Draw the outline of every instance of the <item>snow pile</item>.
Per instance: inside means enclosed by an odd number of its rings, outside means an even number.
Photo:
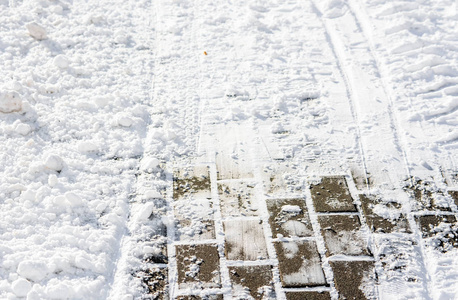
[[[148,40],[142,30],[151,30],[142,23],[148,21],[149,2],[100,1],[87,3],[67,1],[0,1],[0,76],[3,80],[0,86],[0,199],[0,299],[26,299],[105,299],[109,291],[122,236],[126,227],[129,194],[133,187],[140,157],[143,153],[142,139],[150,122],[149,63],[153,60],[151,52],[143,50]],[[157,164],[152,161],[145,168],[153,170]]]

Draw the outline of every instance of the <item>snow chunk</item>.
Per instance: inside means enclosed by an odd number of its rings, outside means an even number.
[[[137,215],[137,220],[140,221],[144,221],[148,219],[151,215],[155,206],[154,203],[148,203],[144,205],[143,206],[140,211]]]
[[[122,116],[118,116],[117,120],[117,124],[120,126],[125,127],[131,127],[133,124],[133,120],[127,116],[121,115]]]
[[[70,192],[65,193],[65,195],[66,199],[72,207],[78,207],[83,205],[83,201],[79,196],[74,193]]]
[[[68,299],[72,297],[73,295],[73,290],[67,284],[60,282],[60,283],[53,285],[49,285],[46,290],[46,292],[50,299]]]
[[[12,283],[12,289],[16,296],[21,297],[25,297],[32,287],[31,283],[27,280],[23,278],[19,278]]]
[[[63,162],[62,158],[56,155],[52,154],[47,157],[45,162],[44,165],[47,169],[53,170],[59,172],[63,169]]]
[[[60,54],[61,55],[58,55],[54,58],[53,63],[56,66],[62,69],[64,69],[68,68],[70,63],[68,58],[64,55]]]
[[[20,111],[22,108],[22,101],[18,93],[13,91],[9,91],[5,92],[1,92],[0,95],[0,112],[7,113],[15,112],[16,111]]]
[[[78,143],[78,151],[81,153],[94,153],[98,151],[98,147],[94,144],[91,142],[85,141]]]
[[[26,260],[19,263],[17,271],[18,274],[23,277],[30,280],[35,281],[35,282],[40,281],[46,277],[48,273],[48,269],[47,265],[43,262]]]
[[[22,123],[20,123],[16,126],[15,131],[18,133],[24,136],[28,135],[32,130],[32,127],[30,125]]]
[[[157,158],[151,157],[145,157],[141,162],[141,170],[144,171],[150,171],[157,168],[158,167],[160,162]]]
[[[297,214],[301,213],[302,209],[297,205],[285,205],[281,207],[281,212],[286,213],[292,213]]]
[[[38,40],[42,40],[47,39],[47,33],[45,29],[40,25],[34,22],[27,24],[26,27],[29,33],[34,39]]]

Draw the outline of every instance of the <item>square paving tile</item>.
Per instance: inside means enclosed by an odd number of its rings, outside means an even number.
[[[368,255],[370,254],[367,248],[367,242],[361,230],[361,224],[358,215],[322,215],[317,217],[321,227],[321,232],[324,238],[327,251],[327,256],[338,255]]]
[[[180,245],[176,246],[176,253],[178,276],[178,280],[179,288],[217,288],[221,287],[219,264],[219,257],[217,247],[217,245],[207,244],[200,245]]]
[[[339,299],[375,299],[375,293],[374,289],[375,285],[374,262],[370,261],[331,261],[330,264],[334,274],[334,282],[339,294]]]
[[[266,259],[268,255],[266,245],[262,224],[260,220],[230,220],[223,223],[225,232],[226,244],[225,249],[227,260],[242,260],[246,261],[262,259]]]
[[[179,169],[174,172],[173,179],[173,199],[176,200],[204,198],[211,199],[211,186],[209,172],[209,167],[200,165],[198,166],[192,166]]]
[[[323,177],[321,183],[315,185],[311,185],[310,188],[314,205],[317,212],[357,212],[356,208],[354,204],[344,176],[338,176],[334,177]]]
[[[259,216],[259,204],[256,198],[253,194],[255,185],[250,183],[238,181],[229,181],[231,182],[218,183],[218,190],[220,201],[220,205],[223,218],[224,217],[255,216]]]
[[[237,299],[247,299],[249,294],[255,299],[262,299],[267,298],[274,292],[274,288],[272,274],[272,266],[266,266],[263,265],[259,266],[251,266],[229,267],[229,272],[233,288],[232,291],[233,296]]]
[[[280,277],[283,287],[301,287],[325,285],[326,281],[322,268],[319,254],[316,245],[314,241],[282,241],[274,244],[279,262]]]
[[[442,192],[437,190],[437,189],[433,183],[427,181],[423,181],[419,180],[412,186],[407,189],[411,194],[414,200],[415,200],[411,208],[416,211],[419,210],[426,210],[430,211],[432,210],[451,211],[450,204]]]
[[[286,299],[289,300],[331,300],[331,297],[329,292],[322,292],[309,291],[305,292],[286,292]]]
[[[451,196],[454,201],[455,205],[458,206],[458,191],[450,191],[448,192],[450,196]]]
[[[456,217],[453,215],[426,215],[422,216],[419,216],[416,218],[422,233],[423,238],[434,238],[431,241],[431,245],[435,248],[443,252],[446,252],[452,248],[458,248],[458,225]]]
[[[177,230],[176,229],[177,239],[181,241],[195,241],[207,239],[215,239],[214,219],[213,221],[214,213],[213,203],[207,199],[202,199],[200,200],[185,200],[175,201],[173,204]]]
[[[304,199],[283,199],[279,200],[267,200],[267,206],[269,213],[269,221],[271,228],[273,237],[277,237],[277,235],[281,235],[285,237],[290,237],[294,236],[301,237],[308,237],[313,236],[313,231]]]
[[[373,195],[360,195],[360,199],[363,212],[366,218],[367,224],[373,232],[382,232],[386,233],[397,232],[404,232],[408,233],[410,232],[407,220],[401,212],[401,204],[394,202],[385,202],[381,199]]]
[[[166,268],[147,268],[140,271],[135,276],[141,279],[143,288],[146,290],[146,294],[149,299],[168,299],[168,284],[167,273],[168,273]]]

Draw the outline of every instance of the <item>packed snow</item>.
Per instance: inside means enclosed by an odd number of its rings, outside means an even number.
[[[221,160],[231,176],[247,177],[251,185],[240,193],[253,189],[258,198],[244,204],[248,216],[258,216],[265,222],[268,218],[261,199],[261,176],[253,170],[269,159],[268,169],[281,160],[291,162],[292,174],[279,174],[269,182],[280,183],[289,196],[300,194],[305,182],[315,182],[320,175],[350,174],[361,181],[351,188],[354,195],[359,193],[355,187],[401,203],[412,225],[416,217],[403,188],[415,179],[433,181],[432,193],[438,207],[451,209],[445,214],[456,215],[457,209],[447,191],[458,190],[458,2],[454,0],[381,1],[377,0],[243,1],[164,1],[0,0],[0,257],[0,299],[140,299],[144,296],[138,278],[132,278],[144,256],[161,254],[167,239],[150,244],[147,239],[176,225],[168,210],[171,206],[191,223],[172,232],[186,242],[206,228],[206,220],[217,211],[207,200],[169,205],[172,167],[173,163],[185,164],[193,158],[214,162],[216,156],[230,154],[230,161]],[[437,235],[420,244],[398,233],[386,238],[375,234],[371,239],[378,259],[386,265],[377,294],[382,300],[397,297],[445,300],[458,297],[458,247],[437,251],[439,243],[457,232],[456,225],[440,223]],[[251,256],[264,259],[274,252],[259,233],[254,239],[234,246],[236,252],[244,252],[254,240],[260,247]],[[326,236],[335,240],[335,251],[342,249],[342,241],[354,240],[350,250],[359,255],[359,239],[366,231]],[[225,233],[236,240],[240,195],[232,197],[234,206],[222,207],[232,213],[223,221],[235,225]],[[402,212],[378,204],[373,212],[387,219],[396,219]],[[309,232],[301,222],[289,221],[283,225],[290,232]],[[298,205],[284,205],[281,212],[293,215],[303,212]],[[222,291],[230,298],[229,283],[222,272]],[[286,256],[296,255],[293,243]],[[422,232],[413,230],[419,241]],[[323,277],[311,266],[314,275]],[[267,232],[260,224],[258,232]]]

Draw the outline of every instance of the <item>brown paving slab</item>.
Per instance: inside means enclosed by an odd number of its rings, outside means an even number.
[[[448,192],[450,196],[451,196],[454,201],[455,205],[458,206],[458,191],[450,191]]]
[[[238,181],[229,181],[231,182],[218,183],[218,191],[220,202],[221,212],[223,217],[255,216],[259,216],[259,206],[257,201],[253,194],[255,185],[250,183]]]
[[[242,260],[247,261],[251,260],[266,259],[268,255],[266,245],[262,224],[260,220],[229,220],[223,222],[225,233],[226,242],[225,247],[226,256],[228,260]]]
[[[269,221],[271,228],[273,237],[277,237],[277,235],[281,235],[285,237],[290,237],[294,236],[301,237],[308,237],[313,236],[313,229],[308,214],[304,199],[283,199],[279,200],[274,199],[265,201],[269,212]]]
[[[179,296],[175,299],[180,300],[223,300],[224,298],[222,294],[217,294],[219,295],[213,295],[197,296],[193,295],[185,296]]]
[[[338,176],[334,177],[323,177],[321,183],[315,185],[311,185],[310,188],[314,205],[317,212],[355,212],[357,211],[350,193],[344,176]]]
[[[183,241],[196,241],[215,238],[214,219],[214,212],[213,203],[207,199],[202,199],[198,200],[182,200],[173,202],[174,208],[174,212],[176,223],[176,235],[178,240]]]
[[[179,169],[174,172],[173,179],[173,200],[179,200],[193,198],[211,198],[211,186],[209,172],[209,167],[204,165],[198,166],[192,166]]]
[[[135,275],[141,279],[143,288],[146,290],[146,297],[149,299],[168,299],[168,289],[167,268],[146,268],[140,271]]]
[[[255,299],[262,299],[269,296],[269,294],[273,292],[272,266],[242,266],[238,267],[229,267],[229,271],[230,277],[232,284],[233,290],[232,295],[238,299],[245,299],[248,294]]]
[[[331,297],[329,292],[319,292],[312,291],[308,292],[286,292],[286,299],[289,300],[331,300]]]
[[[385,233],[398,232],[403,232],[410,233],[408,222],[404,215],[401,212],[401,204],[394,202],[387,202],[373,195],[360,195],[361,206],[366,219],[367,224],[373,232],[381,232]]]
[[[280,276],[283,287],[296,287],[317,286],[326,284],[326,280],[322,269],[320,257],[316,245],[314,241],[284,241],[274,243],[279,263]]]
[[[217,247],[217,245],[209,244],[205,244],[201,245],[180,245],[176,246],[176,253],[178,276],[178,280],[179,288],[217,288],[221,287],[219,265],[219,257]]]
[[[437,211],[435,210],[447,211],[451,211],[450,205],[444,196],[442,192],[437,190],[433,183],[426,181],[419,180],[414,183],[414,185],[407,188],[407,190],[412,196],[415,201],[412,206],[412,209],[416,211],[420,210]]]
[[[317,217],[321,227],[321,232],[323,236],[327,250],[326,254],[327,256],[338,255],[368,255],[370,254],[367,248],[367,243],[361,231],[361,223],[357,215],[321,215]]]
[[[416,217],[418,223],[422,234],[423,238],[433,238],[431,242],[431,246],[443,252],[446,252],[452,248],[458,248],[458,225],[456,217],[453,215],[425,215]]]
[[[339,294],[339,299],[375,299],[375,282],[374,263],[371,261],[331,261],[330,264],[334,274],[334,280],[336,288]]]

